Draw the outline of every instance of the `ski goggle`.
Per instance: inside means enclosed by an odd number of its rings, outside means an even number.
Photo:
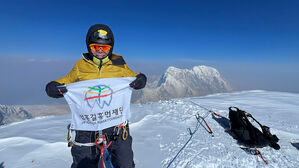
[[[90,44],[89,46],[91,50],[95,51],[99,51],[101,47],[102,51],[107,52],[113,47],[109,45],[94,44]]]

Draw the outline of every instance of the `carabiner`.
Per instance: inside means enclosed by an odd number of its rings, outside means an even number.
[[[122,126],[123,129],[122,138],[124,141],[127,139],[128,135],[128,131],[126,130],[126,126]]]

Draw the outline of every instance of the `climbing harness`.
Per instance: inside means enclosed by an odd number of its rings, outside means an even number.
[[[71,123],[67,127],[68,131],[67,136],[68,147],[72,147],[74,145],[80,146],[85,146],[89,147],[97,145],[96,144],[92,142],[90,143],[80,143],[75,141],[76,133],[76,131],[70,128]],[[125,141],[127,139],[128,135],[129,134],[127,130],[127,126],[128,122],[126,120],[125,122],[120,124],[119,126],[115,126],[114,128],[114,132],[112,136],[111,140],[116,140],[112,137],[118,136],[121,129],[123,129],[122,134],[122,139]]]
[[[75,141],[76,133],[76,131],[72,129],[70,129],[70,123],[67,127],[68,129],[68,133],[67,137],[68,147],[71,147],[75,145],[78,146],[82,147],[83,146],[89,147],[93,146],[97,145],[96,144],[92,142],[88,143],[80,143]]]
[[[103,137],[97,137],[97,139],[95,141],[95,145],[99,148],[101,156],[100,154],[100,160],[98,166],[98,168],[113,168],[113,166],[111,160],[111,156],[107,149],[111,144],[113,142],[111,141],[107,144],[106,136],[104,135],[101,136]]]
[[[67,128],[68,130],[67,137],[68,147],[72,147],[73,145],[71,141],[72,134],[71,136],[72,130],[71,132],[70,125],[72,124],[68,124]],[[73,137],[75,137],[74,135]]]
[[[122,139],[125,141],[126,140],[128,136],[128,132],[126,128],[127,128],[127,123],[129,122],[125,121],[126,122],[122,123],[118,126],[114,127],[114,135],[112,136],[118,136],[120,132],[121,129],[123,129],[122,134]]]
[[[107,137],[103,134],[99,135],[96,139],[95,142],[87,143],[80,143],[75,141],[76,133],[76,131],[70,128],[71,126],[71,124],[70,123],[67,127],[68,131],[67,138],[68,143],[68,147],[71,147],[75,145],[82,147],[80,146],[90,147],[95,146],[99,148],[100,152],[100,160],[98,166],[98,168],[113,168],[113,166],[111,160],[111,156],[108,150],[109,147],[115,138],[115,137],[119,135],[121,129],[122,131],[122,136],[121,136],[124,141],[128,138],[129,133],[127,129],[127,127],[128,121],[124,121],[126,122],[120,124],[119,126],[115,126],[114,129],[112,136],[107,141]],[[109,142],[109,143],[106,142],[110,141]],[[100,134],[100,130],[99,133]]]
[[[105,135],[102,135],[102,138],[98,137],[95,141],[96,146],[98,147],[101,153],[100,158],[101,158],[99,163],[98,168],[114,168],[113,167],[111,160],[111,156],[109,152],[108,153],[108,148],[115,139],[113,138],[119,135],[121,129],[123,129],[122,135],[122,139],[125,141],[126,140],[128,136],[128,132],[126,129],[128,123],[126,120],[125,122],[120,124],[119,126],[115,127],[114,126],[114,131],[112,136],[109,141],[110,141],[107,145],[107,139]],[[105,164],[105,167],[104,166]]]

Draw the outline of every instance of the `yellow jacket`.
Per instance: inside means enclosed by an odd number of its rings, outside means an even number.
[[[81,54],[83,55],[83,59],[78,60],[73,68],[66,76],[56,80],[55,81],[62,84],[69,84],[75,82],[93,79],[109,78],[126,77],[134,77],[138,75],[138,74],[133,72],[126,64],[124,60],[121,56],[114,54],[112,54],[109,61],[100,67],[97,65],[90,59],[88,54]]]

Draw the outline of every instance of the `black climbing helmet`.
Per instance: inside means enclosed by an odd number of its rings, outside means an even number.
[[[114,44],[114,38],[112,30],[106,25],[102,24],[96,24],[92,26],[91,26],[88,31],[86,37],[86,44],[89,54],[93,55],[92,54],[92,52],[90,50],[89,45],[94,43],[97,44],[102,44],[111,45],[112,47],[108,55],[109,57],[112,53],[112,52]]]

